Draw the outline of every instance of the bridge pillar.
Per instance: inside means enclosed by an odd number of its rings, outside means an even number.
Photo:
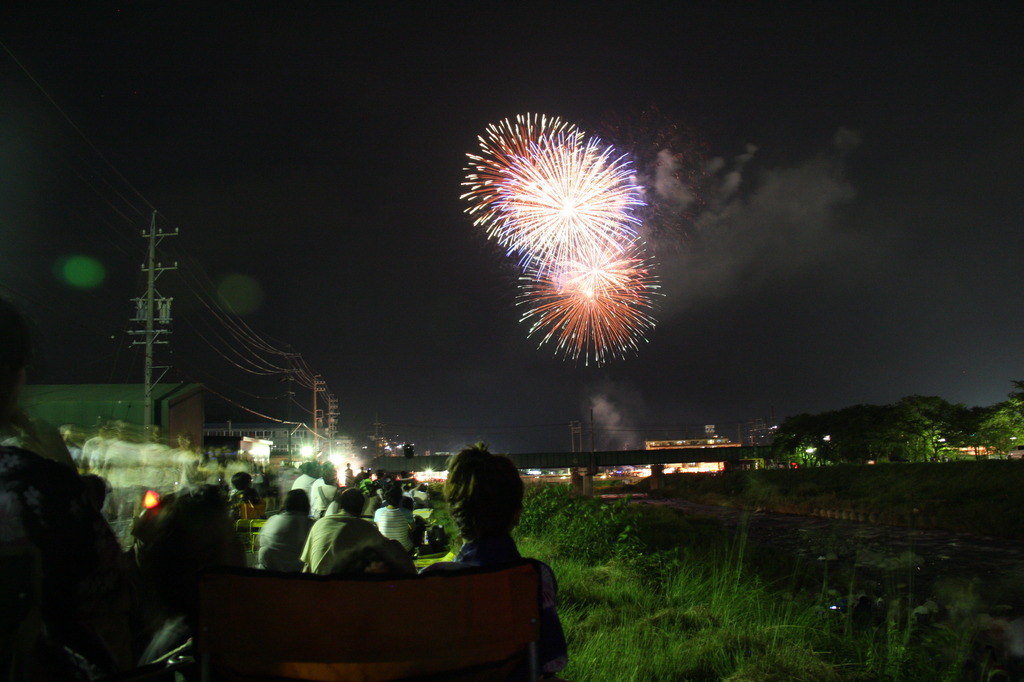
[[[581,494],[585,496],[593,496],[593,476],[588,470],[584,469],[581,471],[582,485]]]
[[[580,495],[591,496],[593,493],[593,479],[586,468],[572,468],[570,471],[570,480],[573,491]]]
[[[664,483],[664,464],[652,464],[650,468],[651,472],[650,477],[650,490],[656,490],[661,488]]]

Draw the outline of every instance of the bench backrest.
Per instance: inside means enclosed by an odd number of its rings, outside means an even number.
[[[533,563],[525,562],[494,570],[442,571],[426,576],[346,578],[269,572],[250,569],[215,569],[205,574],[201,582],[200,630],[197,639],[205,679],[237,677],[324,681],[418,679],[498,679],[526,661],[536,680],[536,645],[539,635],[539,578]]]

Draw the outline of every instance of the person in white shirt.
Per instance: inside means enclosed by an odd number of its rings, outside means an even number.
[[[283,512],[270,516],[261,530],[259,537],[260,547],[258,555],[258,568],[279,571],[301,572],[304,564],[300,557],[313,522],[309,517],[309,502],[304,492],[300,490],[292,490],[286,495]]]
[[[312,483],[310,490],[310,518],[318,519],[324,516],[326,510],[334,499],[338,490],[336,469],[330,464],[323,464],[322,469],[323,476]]]
[[[400,484],[391,482],[384,490],[386,505],[376,510],[374,514],[374,522],[381,533],[384,537],[398,541],[408,552],[412,552],[415,548],[412,535],[415,525],[413,512],[401,505],[403,496]]]
[[[304,462],[299,466],[300,475],[292,484],[291,490],[299,489],[303,490],[309,497],[312,484],[317,480],[317,464],[313,462]]]

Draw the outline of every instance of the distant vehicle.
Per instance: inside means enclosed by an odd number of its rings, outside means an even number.
[[[1007,458],[1012,459],[1024,459],[1024,445],[1019,445],[1010,449],[1007,453]]]

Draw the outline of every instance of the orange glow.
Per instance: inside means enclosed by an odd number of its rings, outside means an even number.
[[[160,497],[158,493],[152,490],[148,490],[145,494],[142,504],[145,509],[151,509],[157,506],[160,501]]]

